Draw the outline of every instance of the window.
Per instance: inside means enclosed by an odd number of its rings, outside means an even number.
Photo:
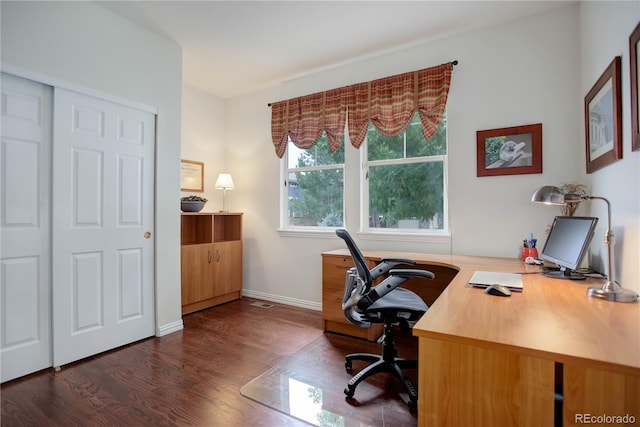
[[[442,232],[447,230],[447,220],[445,163],[447,151],[446,112],[433,138],[426,142],[422,133],[419,116],[416,112],[404,133],[389,137],[381,135],[370,123],[367,133],[367,143],[362,156],[366,159],[364,163],[363,185],[364,193],[362,228],[371,231],[387,229],[403,229],[403,231],[432,232]]]
[[[335,153],[330,152],[327,138],[324,132],[316,145],[307,149],[300,149],[289,141],[282,162],[282,173],[283,179],[281,228],[290,231],[319,231],[345,226],[345,197],[354,202],[346,206],[361,210],[360,231],[374,233],[399,233],[421,235],[442,235],[448,233],[448,219],[446,189],[447,124],[446,113],[434,136],[426,141],[422,132],[419,116],[415,114],[406,130],[398,135],[388,137],[382,135],[370,124],[365,142],[358,151],[350,147],[347,154],[344,141]],[[345,183],[345,167],[358,169],[353,173],[362,177],[362,183],[352,180]],[[356,218],[359,212],[352,212],[351,217]]]
[[[324,132],[318,143],[308,149],[301,149],[294,146],[290,141],[287,145],[286,163],[284,167],[285,179],[284,212],[288,213],[282,221],[285,228],[324,227],[343,227],[344,209],[344,142],[334,154],[330,152],[327,138]]]

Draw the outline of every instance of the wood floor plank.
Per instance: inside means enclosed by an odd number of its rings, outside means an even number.
[[[95,426],[133,425],[297,426],[303,426],[307,424],[240,396],[239,390],[246,383],[304,346],[322,334],[320,312],[276,304],[268,309],[252,306],[253,299],[244,299],[184,316],[184,330],[159,338],[152,338],[89,358],[64,367],[58,372],[49,369],[3,384],[0,391],[2,426]]]
[[[277,304],[267,309],[250,305],[255,299],[244,299],[184,316],[184,330],[158,338],[154,337],[65,366],[58,372],[49,369],[3,384],[0,393],[2,426],[231,426],[301,427],[308,424],[242,396],[239,390],[248,382],[277,365],[322,335],[321,312]],[[361,350],[378,351],[379,345],[357,340],[351,346]],[[338,367],[343,365],[343,354],[336,353],[332,356]],[[344,386],[336,383],[339,397]],[[341,352],[348,353],[348,339],[344,339],[346,347]],[[344,396],[337,399],[344,405]],[[380,424],[372,419],[371,426]]]

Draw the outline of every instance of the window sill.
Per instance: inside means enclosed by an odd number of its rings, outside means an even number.
[[[327,239],[336,237],[335,230],[334,228],[313,229],[309,228],[291,229],[292,228],[284,229],[281,228],[277,230],[280,237],[308,238],[312,238]]]
[[[358,239],[373,241],[415,242],[448,245],[450,243],[451,237],[448,232],[432,233],[431,234],[410,232],[394,231],[379,231],[373,232],[370,231],[366,232],[357,232]],[[329,228],[315,229],[311,228],[289,229],[280,229],[276,230],[281,237],[331,239],[336,237],[335,228]]]

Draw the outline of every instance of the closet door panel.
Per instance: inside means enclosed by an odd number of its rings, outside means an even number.
[[[154,291],[154,196],[155,118],[153,114],[108,101],[56,88],[54,106],[54,167],[53,252],[53,285],[54,367],[151,336],[155,330]]]
[[[0,157],[0,280],[1,284],[0,301],[0,374],[3,382],[52,366],[50,320],[50,201],[51,123],[52,91],[50,87],[31,81],[2,73],[0,142]]]

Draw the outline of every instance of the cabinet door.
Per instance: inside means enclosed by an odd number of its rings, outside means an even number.
[[[233,292],[241,291],[242,287],[242,241],[219,242],[213,245],[214,251],[214,296],[224,295]]]
[[[181,251],[181,282],[182,296],[181,301],[183,306],[189,304],[214,297],[212,278],[213,279],[213,244],[197,244],[182,246]]]

